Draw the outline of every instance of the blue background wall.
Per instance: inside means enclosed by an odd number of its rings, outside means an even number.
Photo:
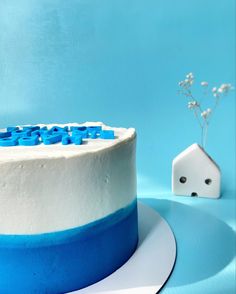
[[[185,99],[177,95],[179,81],[191,70],[199,80],[207,80],[213,86],[223,82],[235,83],[235,0],[144,0],[51,0],[0,0],[0,126],[43,122],[100,121],[116,126],[135,126],[138,132],[138,195],[152,195],[170,191],[171,161],[181,150],[200,139],[200,131],[192,115],[187,108]],[[234,93],[223,100],[214,117],[209,132],[209,142],[207,150],[223,169],[223,190],[235,190],[235,100]]]
[[[235,186],[235,92],[224,99],[214,116],[209,130],[208,151],[221,167],[223,174],[223,196],[219,201],[181,197],[173,197],[170,192],[171,164],[173,158],[189,145],[200,140],[200,131],[192,113],[186,108],[186,100],[178,95],[178,82],[191,70],[199,81],[206,80],[213,86],[225,82],[235,84],[235,0],[0,0],[0,127],[11,125],[43,122],[100,121],[116,126],[135,126],[138,132],[138,195],[144,197],[144,201],[156,209],[169,223],[174,231],[178,247],[178,257],[174,271],[163,292],[168,294],[185,293],[235,293],[235,230]],[[196,97],[201,94],[196,88]]]

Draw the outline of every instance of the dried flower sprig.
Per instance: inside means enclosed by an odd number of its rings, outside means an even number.
[[[194,74],[190,72],[183,81],[179,81],[180,91],[178,92],[190,100],[187,105],[188,109],[192,110],[194,114],[201,129],[201,145],[205,150],[206,144],[209,124],[212,116],[222,97],[228,94],[232,90],[234,89],[230,83],[224,83],[219,87],[212,87],[211,92],[214,98],[214,104],[212,108],[208,108],[204,110],[201,105],[200,100],[198,100],[193,96],[191,86],[194,84],[195,80]],[[209,84],[207,81],[202,81],[200,84],[203,89],[203,94],[206,95],[210,92],[208,90]]]

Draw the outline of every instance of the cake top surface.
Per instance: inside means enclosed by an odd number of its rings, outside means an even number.
[[[109,132],[103,132],[108,134],[107,138],[105,135],[102,139],[102,136],[99,131],[94,138],[89,133],[86,137],[81,138],[81,134],[76,133],[77,138],[81,139],[81,142],[77,144],[73,141],[69,142],[65,145],[62,144],[62,140],[59,140],[59,142],[46,144],[43,140],[43,135],[36,137],[39,141],[36,145],[32,146],[22,146],[18,142],[16,146],[0,146],[0,163],[12,161],[19,161],[24,160],[52,158],[68,157],[72,157],[77,155],[92,152],[96,152],[105,149],[114,147],[120,144],[120,143],[128,141],[135,137],[135,128],[116,128],[108,126],[100,122],[87,122],[81,124],[77,123],[59,124],[37,124],[41,129],[44,128],[49,130],[56,126],[60,128],[68,128],[69,132],[67,132],[67,140],[72,140],[74,132],[70,132],[70,130],[77,127],[81,128],[82,127],[98,127],[103,131],[111,131],[111,137],[109,137]],[[0,133],[3,133],[7,131],[6,129],[1,129]],[[65,140],[65,132],[63,136]],[[11,139],[13,136],[11,133]],[[20,131],[22,128],[20,126]]]

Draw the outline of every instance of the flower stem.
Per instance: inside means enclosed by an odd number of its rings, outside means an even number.
[[[194,114],[200,127],[203,128],[203,126],[198,115],[198,113],[195,107],[194,112]]]
[[[204,125],[204,129],[203,144],[203,148],[205,151],[206,147],[208,133],[208,129],[209,123],[207,120],[207,119],[205,119]]]
[[[202,126],[201,131],[201,145],[203,148],[204,150],[204,129]]]

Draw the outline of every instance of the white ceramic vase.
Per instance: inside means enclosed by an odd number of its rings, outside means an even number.
[[[182,152],[173,160],[172,167],[172,191],[175,195],[194,196],[204,197],[211,198],[219,198],[220,196],[221,176],[221,172],[218,166],[209,155],[205,152],[201,146],[195,143]]]

